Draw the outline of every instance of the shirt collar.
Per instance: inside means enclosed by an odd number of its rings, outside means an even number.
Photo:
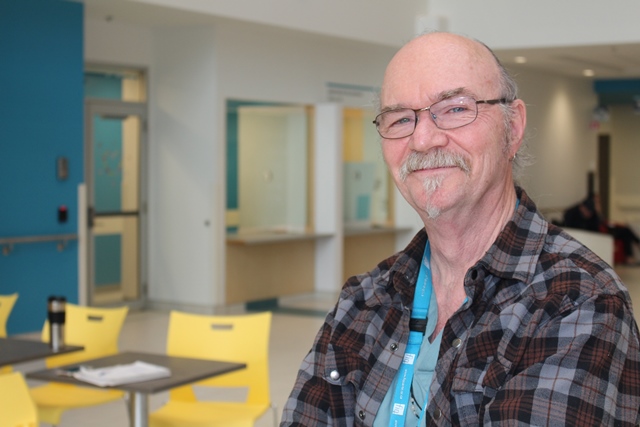
[[[549,224],[538,211],[535,204],[521,187],[516,187],[517,196],[520,202],[511,219],[506,225],[498,236],[496,240],[487,252],[481,259],[478,264],[482,265],[493,275],[507,279],[512,278],[525,283],[530,282],[534,276],[537,263],[544,246]]]
[[[544,246],[546,236],[549,224],[538,211],[536,206],[523,189],[516,186],[515,191],[520,202],[511,219],[505,226],[493,244],[482,258],[478,262],[475,266],[482,266],[493,275],[506,279],[513,279],[526,283],[531,281],[535,273],[536,264]],[[408,289],[404,288],[416,283],[420,264],[427,240],[427,235],[423,227],[399,255],[391,269],[406,280],[394,281],[394,286],[402,293]]]

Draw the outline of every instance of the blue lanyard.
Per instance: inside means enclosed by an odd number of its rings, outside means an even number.
[[[399,370],[394,392],[389,427],[404,427],[410,395],[410,391],[414,373],[414,366],[426,331],[428,314],[432,291],[432,275],[430,265],[431,252],[429,242],[427,241],[418,277],[411,316],[409,337],[404,357]],[[424,401],[418,423],[418,427],[423,419],[426,411],[427,401]],[[515,211],[519,207],[520,200],[516,199]]]
[[[407,412],[411,385],[414,373],[414,368],[426,329],[428,314],[432,291],[432,283],[430,263],[431,252],[429,242],[427,242],[425,249],[416,287],[411,317],[409,338],[404,356],[399,371],[393,397],[393,403],[390,418],[390,427],[404,427]],[[424,403],[422,414],[427,407]]]

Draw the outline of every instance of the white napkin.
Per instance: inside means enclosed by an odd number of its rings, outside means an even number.
[[[115,386],[128,383],[139,382],[168,377],[172,374],[167,367],[155,365],[141,361],[136,361],[132,363],[99,368],[92,368],[81,366],[79,371],[72,374],[76,379],[90,383],[102,387],[111,386]]]

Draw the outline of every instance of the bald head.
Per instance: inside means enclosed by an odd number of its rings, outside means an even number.
[[[388,65],[383,82],[381,96],[381,109],[397,108],[400,102],[409,102],[412,97],[404,95],[412,91],[414,96],[419,98],[419,106],[412,108],[422,108],[427,95],[432,102],[459,93],[471,95],[479,99],[503,97],[502,86],[503,69],[491,51],[482,43],[459,35],[435,32],[423,35],[412,40],[399,50]]]

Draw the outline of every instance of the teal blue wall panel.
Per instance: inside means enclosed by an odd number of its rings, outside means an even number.
[[[593,84],[593,89],[598,95],[599,101],[599,105],[603,106],[625,104],[635,107],[640,104],[640,79],[609,79],[605,80],[595,80]]]
[[[77,188],[83,179],[83,7],[80,3],[57,0],[0,0],[0,101],[0,201],[0,237],[69,234],[77,234]],[[78,302],[78,247],[74,240],[61,252],[55,243],[18,244],[9,255],[0,255],[0,294],[19,292],[19,298],[7,324],[9,334],[40,330],[46,315],[46,299],[51,294],[64,295],[72,302]],[[59,157],[68,158],[69,174],[66,180],[57,180],[56,162]],[[67,207],[69,215],[67,222],[58,223],[57,208],[63,205]]]

